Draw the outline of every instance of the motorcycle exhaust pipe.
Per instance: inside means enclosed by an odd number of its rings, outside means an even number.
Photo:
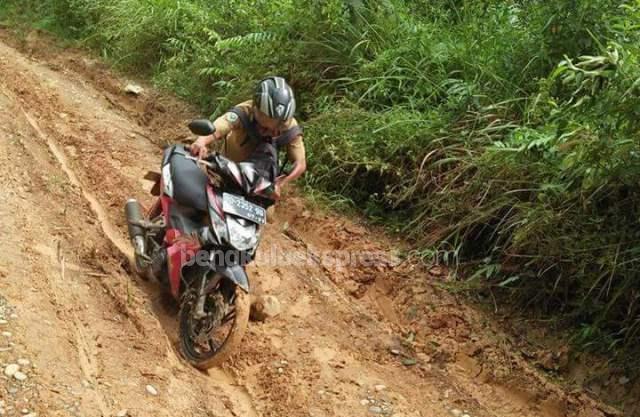
[[[137,255],[144,255],[145,251],[145,229],[141,224],[145,218],[142,214],[142,209],[138,201],[134,199],[127,200],[125,207],[125,213],[128,225],[128,231]]]
[[[138,201],[134,199],[130,199],[126,202],[125,209],[125,214],[127,219],[128,225],[128,230],[129,234],[132,239],[138,236],[144,236],[145,229],[140,225],[144,218],[142,214],[142,209]]]

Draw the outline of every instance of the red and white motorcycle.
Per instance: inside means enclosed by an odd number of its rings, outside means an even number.
[[[139,203],[132,199],[126,202],[125,210],[131,240],[135,250],[136,268],[142,276],[159,280],[180,303],[179,322],[179,334],[181,353],[190,363],[199,368],[204,369],[219,365],[231,354],[240,342],[246,329],[250,313],[249,282],[245,266],[254,259],[260,240],[261,228],[266,222],[266,208],[274,202],[269,196],[274,192],[273,175],[251,162],[236,163],[216,153],[202,161],[192,157],[188,149],[180,144],[164,149],[160,173],[149,173],[145,178],[157,181],[151,193],[159,198],[144,215]],[[212,134],[215,129],[209,120],[195,120],[188,126],[195,135],[204,136]]]

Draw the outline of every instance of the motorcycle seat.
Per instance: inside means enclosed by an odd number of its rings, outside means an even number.
[[[206,192],[206,188],[208,180],[207,176],[197,165],[195,161],[186,158],[186,151],[180,147],[175,147],[173,152],[169,159],[171,166],[171,173],[173,185],[173,197],[179,204],[205,212],[208,210],[208,202]]]

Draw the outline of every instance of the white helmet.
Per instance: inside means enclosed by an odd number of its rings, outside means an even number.
[[[293,91],[284,78],[273,76],[263,79],[257,86],[254,97],[254,104],[259,110],[270,118],[285,121],[292,118],[296,109],[296,103]]]

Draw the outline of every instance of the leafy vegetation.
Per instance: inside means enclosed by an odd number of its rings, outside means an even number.
[[[437,259],[474,268],[468,275],[471,288],[496,290],[504,298],[538,308],[581,326],[577,339],[586,345],[597,342],[617,351],[633,349],[640,330],[640,134],[640,71],[639,54],[640,3],[636,0],[513,0],[509,1],[431,0],[284,0],[277,2],[263,0],[215,2],[198,0],[5,0],[0,7],[0,15],[9,20],[29,18],[40,26],[89,45],[122,68],[145,72],[159,85],[172,90],[216,115],[247,95],[257,78],[276,73],[288,77],[297,91],[307,129],[310,169],[307,186],[345,197],[376,219],[392,223]]]

